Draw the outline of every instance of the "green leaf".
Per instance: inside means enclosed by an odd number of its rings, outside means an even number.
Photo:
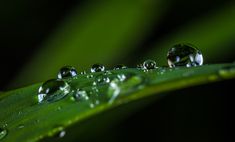
[[[198,67],[184,68],[184,67],[172,69],[166,68],[159,68],[152,70],[145,71],[141,69],[131,69],[112,70],[105,72],[95,73],[91,73],[83,75],[78,75],[77,77],[64,79],[71,85],[72,91],[64,98],[58,101],[50,102],[38,103],[37,94],[38,89],[41,83],[20,89],[15,90],[1,94],[0,99],[0,107],[2,108],[0,111],[0,130],[5,130],[9,133],[0,140],[7,141],[35,141],[49,137],[56,138],[60,132],[72,126],[76,127],[76,133],[72,136],[79,136],[85,128],[83,127],[78,127],[77,124],[86,123],[82,120],[88,120],[91,118],[96,118],[99,113],[114,115],[113,108],[118,108],[125,105],[125,109],[119,113],[124,114],[135,110],[128,108],[129,104],[138,100],[144,104],[148,102],[143,98],[148,98],[155,97],[159,98],[163,93],[193,86],[207,84],[214,82],[235,78],[235,64],[219,64],[217,65],[207,65]],[[85,91],[89,98],[88,100],[81,99],[74,100],[73,95],[76,94],[77,89]],[[118,119],[113,117],[109,120]],[[101,120],[102,125],[105,120]],[[137,107],[141,107],[141,105],[137,105]]]

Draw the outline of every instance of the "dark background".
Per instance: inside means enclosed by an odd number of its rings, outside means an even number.
[[[27,0],[0,0],[0,43],[1,51],[0,59],[1,63],[0,78],[0,89],[5,90],[11,88],[11,84],[14,80],[14,79],[24,67],[27,62],[31,60],[34,55],[40,50],[42,44],[58,26],[59,23],[75,8],[81,8],[92,3],[98,3],[98,1],[72,0],[33,0],[35,1]],[[167,0],[168,7],[165,13],[151,28],[152,30],[138,42],[137,46],[129,53],[120,59],[120,62],[130,65],[136,63],[136,59],[140,54],[144,56],[151,49],[153,44],[159,41],[166,36],[173,33],[177,29],[184,26],[189,21],[204,15],[211,11],[219,9],[225,5],[232,3],[232,0],[199,0],[195,1],[185,0]],[[215,60],[208,60],[207,63],[213,63],[230,62],[234,61],[234,57],[235,53],[230,53],[230,56],[226,56],[220,57]],[[235,40],[225,44],[224,46],[228,48],[234,48],[235,44]]]

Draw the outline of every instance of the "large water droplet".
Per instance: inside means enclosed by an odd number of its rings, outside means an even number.
[[[68,77],[73,77],[77,76],[77,72],[75,68],[71,66],[65,66],[61,68],[58,74],[58,78],[60,79]]]
[[[94,64],[91,69],[91,72],[100,72],[105,71],[105,69],[104,65],[100,64]]]
[[[0,128],[0,140],[1,140],[6,137],[7,133],[8,133],[6,129],[2,128]]]
[[[64,80],[60,80],[52,79],[53,80],[49,80],[42,84],[43,85],[39,88],[38,95],[38,101],[39,103],[44,102],[53,102],[61,99],[67,95],[70,91],[70,87],[67,82],[63,81]]]
[[[145,62],[144,60],[143,67],[144,69],[148,70],[152,69],[156,69],[157,68],[156,63],[155,61],[151,60],[146,60]]]
[[[199,50],[195,47],[189,44],[176,44],[169,50],[167,54],[168,64],[170,67],[183,66],[189,67],[194,66],[199,66],[203,64],[203,57],[201,51]]]
[[[114,70],[125,69],[128,67],[122,64],[119,64],[115,66],[114,69]]]

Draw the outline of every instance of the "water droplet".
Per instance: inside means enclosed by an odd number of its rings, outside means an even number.
[[[53,80],[49,80],[42,84],[43,85],[39,88],[38,95],[38,101],[39,103],[44,102],[52,102],[57,101],[61,99],[67,95],[70,91],[70,87],[67,82],[66,82],[62,80],[51,79]]]
[[[91,74],[89,74],[86,76],[89,80],[89,78],[93,78],[93,75]]]
[[[73,96],[76,101],[89,100],[89,98],[86,91],[84,90],[82,90],[78,89],[73,95]]]
[[[0,128],[0,140],[1,140],[6,137],[7,133],[8,133],[6,129]]]
[[[106,75],[101,75],[103,74],[99,75],[98,75],[95,80],[95,84],[94,82],[93,85],[102,85],[110,82],[110,78]]]
[[[84,75],[86,74],[86,71],[83,71],[79,74]]]
[[[189,44],[176,44],[169,50],[167,54],[168,64],[170,67],[183,66],[189,67],[194,66],[199,66],[203,65],[203,57],[201,51],[199,50],[195,47]]]
[[[105,71],[105,69],[104,65],[100,64],[94,64],[91,69],[91,72],[100,72]]]
[[[120,81],[122,82],[123,81],[127,78],[125,75],[126,74],[118,74],[117,77],[119,80]]]
[[[144,69],[148,70],[152,69],[156,69],[157,67],[156,66],[156,62],[152,60],[146,60],[145,62],[144,60],[143,67]]]
[[[58,74],[58,79],[62,79],[68,77],[73,77],[77,76],[77,72],[75,68],[71,66],[65,66],[61,68]]]
[[[114,69],[114,70],[125,69],[128,67],[122,64],[119,64],[115,66]]]
[[[61,138],[65,136],[66,135],[66,131],[65,131],[63,126],[60,126],[56,127],[50,131],[48,132],[48,136],[52,137],[53,136],[55,138]]]
[[[66,135],[66,131],[63,130],[59,132],[59,138],[61,138],[65,136]]]

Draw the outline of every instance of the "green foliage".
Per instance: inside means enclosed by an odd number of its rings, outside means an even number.
[[[111,117],[110,121],[116,121],[126,114],[132,112],[145,104],[149,104],[142,98],[160,98],[161,94],[167,92],[198,85],[207,84],[214,82],[235,78],[235,64],[219,64],[217,65],[208,65],[197,67],[168,69],[170,68],[160,68],[146,71],[139,69],[129,69],[113,70],[106,72],[91,73],[84,75],[78,75],[77,77],[64,79],[74,89],[66,97],[58,101],[50,102],[38,103],[37,94],[38,89],[41,84],[38,84],[4,93],[0,97],[0,104],[1,108],[0,113],[5,115],[0,115],[0,127],[6,129],[9,133],[1,140],[6,141],[35,141],[53,136],[52,138],[58,140],[58,136],[60,132],[74,125],[77,133],[73,135],[78,140],[85,128],[81,128],[78,124],[86,123],[82,120],[87,120],[91,118],[96,118],[99,113],[115,115],[114,108],[118,108],[125,105],[126,109],[130,103],[137,101],[142,101],[142,105],[138,104],[138,105],[125,111],[120,111],[120,117]],[[79,97],[77,100],[73,97],[77,89],[85,90],[90,98],[87,100],[83,100]],[[100,77],[107,77],[111,80],[108,82],[100,80]],[[98,124],[105,126],[106,120],[101,120]],[[86,129],[99,129],[98,125]],[[124,79],[120,79],[120,75],[127,77]],[[120,81],[116,81],[118,77]],[[96,104],[97,100],[100,102]],[[63,139],[68,140],[69,138]]]

